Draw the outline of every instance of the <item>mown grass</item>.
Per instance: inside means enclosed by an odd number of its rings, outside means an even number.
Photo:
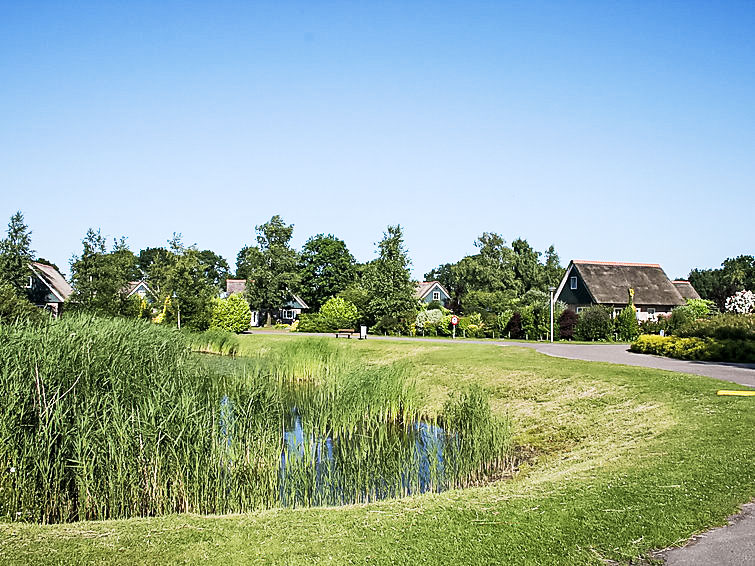
[[[755,447],[752,442],[755,412],[752,399],[716,397],[720,382],[701,377],[661,371],[550,358],[525,349],[466,344],[340,341],[337,346],[355,352],[366,367],[403,360],[416,370],[416,388],[424,413],[440,413],[450,392],[475,383],[491,394],[494,413],[509,416],[521,457],[527,459],[516,478],[474,488],[339,508],[279,509],[228,516],[173,515],[159,518],[49,526],[13,523],[0,526],[0,558],[7,563],[88,563],[335,564],[364,563],[395,564],[602,564],[606,558],[626,562],[657,548],[673,545],[714,524],[722,524],[737,505],[755,497]],[[242,338],[241,354],[283,347],[296,336],[255,336]]]

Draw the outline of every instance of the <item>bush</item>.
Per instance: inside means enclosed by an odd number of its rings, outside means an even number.
[[[212,306],[212,316],[210,326],[211,329],[218,329],[230,332],[240,333],[249,329],[251,324],[251,311],[249,305],[245,299],[241,294],[234,294],[225,299],[214,299]]]
[[[574,338],[575,330],[579,316],[572,310],[567,309],[563,311],[558,319],[558,327],[560,339],[572,340]]]
[[[755,294],[750,291],[744,290],[746,291],[741,291],[732,296],[727,298],[725,304],[726,311],[741,314],[755,313]]]
[[[641,335],[630,347],[631,351],[641,353],[691,360],[736,362],[751,363],[755,362],[755,343],[751,340],[720,339],[692,337]]]
[[[709,319],[698,319],[687,322],[676,330],[674,334],[681,337],[692,337],[740,340],[755,340],[755,315],[746,315],[729,313],[721,314]]]
[[[615,328],[618,339],[622,341],[631,341],[636,339],[639,335],[639,325],[637,320],[635,308],[633,305],[629,304],[619,313],[615,320]]]
[[[669,332],[674,333],[676,329],[687,323],[700,318],[708,317],[715,313],[717,309],[713,301],[701,299],[688,299],[685,305],[674,308],[670,317],[668,327]]]
[[[359,318],[359,314],[356,306],[349,301],[341,297],[333,297],[326,302],[320,309],[320,315],[324,326],[326,326],[328,331],[347,328],[354,328]]]
[[[315,333],[324,331],[325,324],[322,317],[319,313],[314,313],[310,314],[301,314],[298,320],[298,325],[295,331],[302,332],[308,332]]]
[[[639,323],[639,334],[652,334],[659,335],[661,332],[668,333],[669,329],[669,324],[670,316],[663,316],[659,315],[657,320],[646,320]]]
[[[34,305],[27,299],[19,294],[13,286],[7,283],[0,283],[0,323],[11,323],[17,321],[23,321],[40,322],[49,318],[46,312]]]
[[[417,333],[432,336],[437,336],[439,333],[439,327],[444,323],[445,317],[444,313],[438,309],[429,309],[424,311],[420,311],[417,315],[415,322],[415,326]]]
[[[611,340],[613,329],[613,323],[610,310],[606,307],[598,305],[594,305],[581,311],[575,330],[575,335],[577,339],[587,341],[602,341]]]
[[[523,337],[522,326],[522,317],[519,312],[515,312],[512,316],[507,325],[506,330],[510,338],[518,339]]]

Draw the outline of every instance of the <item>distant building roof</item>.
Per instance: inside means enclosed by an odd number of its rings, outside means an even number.
[[[123,291],[128,298],[135,293],[138,293],[139,289],[144,289],[145,294],[149,293],[152,297],[157,298],[157,296],[147,284],[144,280],[140,281],[134,281],[128,282]]]
[[[683,280],[673,280],[673,284],[679,293],[685,300],[694,299],[700,299],[700,296],[689,281]]]
[[[572,266],[576,269],[585,284],[589,293],[597,304],[628,304],[628,289],[634,289],[634,304],[678,306],[685,302],[677,289],[667,276],[659,264],[647,263],[614,262],[573,260],[570,265],[558,291],[560,293],[570,275]]]
[[[447,297],[450,297],[450,293],[446,290],[444,286],[437,281],[425,281],[421,282],[416,282],[415,295],[416,298],[421,300],[425,298],[436,285],[444,292]]]
[[[226,279],[226,292],[228,296],[237,293],[244,293],[246,286],[247,281],[244,279]]]
[[[30,267],[35,274],[41,279],[59,301],[63,302],[73,293],[73,289],[55,267],[45,264],[37,262],[31,262]]]

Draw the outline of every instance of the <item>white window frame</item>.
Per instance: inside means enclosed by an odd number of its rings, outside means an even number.
[[[285,319],[289,319],[294,320],[295,316],[294,310],[287,309],[283,309],[285,310],[282,310],[282,318]]]
[[[655,315],[656,313],[656,309],[654,308],[647,308],[646,312],[650,315]]]
[[[614,307],[613,312],[613,317],[616,318],[623,310],[623,308],[620,308]]]
[[[33,278],[30,274],[28,278],[28,282],[25,286],[26,289],[31,289],[33,286]]]
[[[578,278],[575,276],[571,276],[570,279],[570,289],[572,290],[576,290],[578,287]]]
[[[440,291],[433,291],[432,296],[432,300],[435,301],[440,301]]]
[[[576,313],[579,314],[580,314],[582,310],[584,310],[589,307],[576,307]]]

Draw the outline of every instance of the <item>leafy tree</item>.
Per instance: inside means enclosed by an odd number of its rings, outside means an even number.
[[[415,295],[415,286],[411,279],[409,267],[411,263],[403,242],[403,232],[400,226],[389,226],[378,246],[379,255],[377,259],[370,263],[363,276],[363,286],[368,291],[367,319],[371,325],[382,321],[381,328],[387,331],[396,332],[409,325],[414,321],[419,306]]]
[[[249,329],[251,322],[251,311],[247,302],[240,294],[234,294],[225,299],[221,299],[217,298],[213,299],[213,307],[210,328],[215,328],[238,333],[243,332]]]
[[[590,341],[611,340],[613,329],[613,323],[610,310],[606,307],[599,305],[594,305],[581,311],[575,330],[575,335],[578,340]]]
[[[356,274],[355,267],[355,260],[343,241],[332,235],[319,234],[309,239],[304,245],[300,254],[298,270],[301,280],[299,294],[312,309],[319,309],[330,298],[335,296],[353,282]]]
[[[0,280],[11,285],[21,297],[24,293],[30,273],[29,263],[33,260],[34,252],[31,248],[31,233],[24,221],[23,214],[19,210],[11,217],[8,227],[6,239],[0,240]]]
[[[616,333],[619,340],[626,341],[631,341],[636,339],[639,335],[639,324],[637,320],[636,311],[633,304],[628,304],[617,316],[615,322]]]
[[[81,256],[74,256],[71,261],[71,277],[74,294],[68,299],[77,308],[112,316],[128,316],[135,312],[135,306],[127,296],[127,283],[133,279],[136,272],[136,259],[128,247],[124,238],[115,241],[111,252],[107,253],[105,239],[101,233],[90,228],[82,241],[83,247]]]
[[[136,264],[139,275],[136,279],[145,279],[153,291],[161,296],[165,284],[168,280],[172,267],[175,262],[175,253],[163,247],[149,248],[140,251]],[[176,236],[174,233],[174,241]]]
[[[340,297],[333,297],[326,302],[320,310],[320,314],[322,321],[328,330],[332,330],[348,328],[354,328],[359,316],[356,306]]]
[[[688,279],[698,293],[702,298],[714,301],[719,310],[724,310],[727,298],[742,290],[755,289],[755,258],[751,255],[741,255],[735,258],[728,258],[723,261],[721,269],[692,270],[689,274]]]
[[[166,304],[162,321],[168,324],[177,323],[179,312],[182,326],[197,330],[204,330],[209,327],[212,316],[212,299],[216,297],[218,290],[206,276],[205,269],[206,265],[201,260],[200,253],[195,246],[186,247],[182,242],[180,234],[174,234],[173,239],[169,242],[170,252],[165,278],[160,297],[161,301]]]
[[[289,245],[293,231],[293,225],[286,225],[279,215],[275,215],[266,223],[255,227],[257,234],[257,246],[247,247],[240,252],[237,264],[237,274],[249,281],[245,295],[252,309],[265,313],[274,313],[281,309],[291,298],[292,290],[298,289],[299,275],[297,268],[298,255]]]
[[[559,255],[556,252],[555,248],[552,244],[544,253],[545,261],[542,267],[542,274],[543,290],[547,290],[549,286],[557,287],[564,275],[565,268],[561,267]]]
[[[519,238],[511,243],[514,254],[513,259],[513,270],[520,289],[524,292],[542,287],[541,266],[539,262],[540,253],[535,251],[526,240]]]
[[[203,250],[198,252],[198,256],[204,272],[204,277],[214,286],[221,290],[225,286],[225,282],[229,275],[230,271],[227,261],[221,256],[210,250]]]

